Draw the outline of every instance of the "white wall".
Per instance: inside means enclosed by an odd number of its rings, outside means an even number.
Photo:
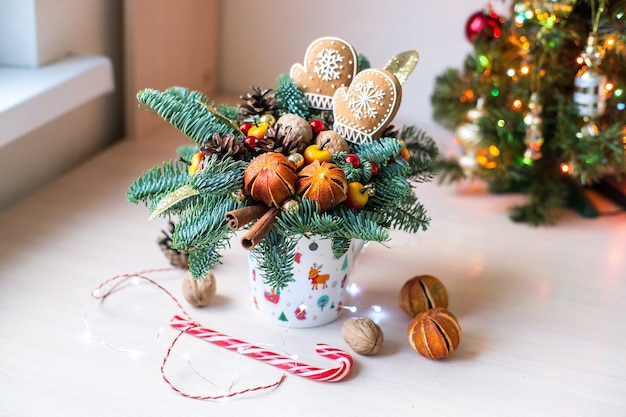
[[[47,16],[44,26],[54,27],[55,37],[63,45],[42,45],[57,51],[108,56],[113,62],[116,87],[115,93],[95,100],[55,120],[0,148],[0,211],[30,194],[123,136],[122,65],[122,0],[37,0],[36,4],[45,9],[56,6],[65,8],[65,13],[53,13]],[[45,50],[42,56],[51,56]]]
[[[431,125],[430,97],[435,77],[447,67],[460,67],[471,46],[465,37],[465,24],[469,16],[487,5],[487,0],[439,0],[434,1],[412,0],[365,1],[361,0],[318,0],[309,2],[289,0],[223,0],[222,5],[220,71],[222,88],[237,95],[247,92],[251,85],[274,88],[278,74],[288,72],[292,62],[302,62],[305,51],[310,42],[321,36],[337,36],[351,43],[359,53],[363,53],[374,67],[383,67],[394,54],[415,48],[420,54],[420,62],[404,86],[402,105],[397,115],[395,124]],[[502,12],[506,10],[501,2],[494,1],[494,9]]]

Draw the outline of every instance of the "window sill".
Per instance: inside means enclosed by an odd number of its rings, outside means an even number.
[[[36,69],[7,67],[0,67],[0,134],[0,147],[12,142],[26,134],[64,114],[98,97],[114,90],[113,70],[111,62],[107,57],[97,56],[76,55]]]

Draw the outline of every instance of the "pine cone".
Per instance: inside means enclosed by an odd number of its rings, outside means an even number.
[[[263,114],[274,114],[277,106],[276,105],[275,92],[271,89],[262,89],[259,87],[252,86],[251,88],[253,92],[239,97],[246,102],[239,105],[238,113],[241,118],[246,118],[250,116],[259,116]]]
[[[300,140],[301,138],[294,135],[293,136],[291,127],[281,129],[280,123],[269,127],[264,138],[273,141],[273,152],[279,152],[287,156],[292,153],[297,152],[301,153],[304,149],[304,143]]]
[[[158,244],[164,254],[170,262],[171,265],[180,268],[184,269],[188,269],[188,252],[184,250],[178,250],[172,247],[172,240],[171,235],[166,232],[162,230],[163,236],[158,239]],[[170,221],[170,233],[173,233],[174,229],[174,224]]]
[[[207,156],[210,156],[216,154],[220,156],[230,156],[236,159],[244,159],[247,150],[243,142],[239,140],[232,134],[226,134],[222,137],[217,133],[213,133],[210,139],[204,142],[203,146],[199,150]]]

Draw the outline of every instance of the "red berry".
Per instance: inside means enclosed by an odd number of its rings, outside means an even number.
[[[359,168],[361,164],[361,162],[359,158],[356,154],[347,154],[344,159],[346,163],[350,164],[355,168]]]
[[[320,119],[314,119],[310,121],[310,125],[314,134],[315,135],[324,130],[325,128],[324,122]]]
[[[376,176],[378,174],[379,170],[379,168],[377,164],[373,162],[370,162],[371,166],[371,174],[372,176]]]
[[[245,138],[244,141],[245,146],[246,146],[251,149],[255,148],[257,144],[257,138],[253,136],[249,136]]]
[[[255,125],[251,122],[248,121],[244,122],[239,126],[240,131],[247,136],[248,134],[249,129]]]

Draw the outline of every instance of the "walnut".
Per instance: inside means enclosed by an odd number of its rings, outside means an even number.
[[[347,141],[340,135],[336,132],[332,130],[327,130],[319,133],[316,137],[315,141],[317,145],[322,145],[320,144],[326,143],[325,147],[329,152],[334,153],[344,151],[349,152],[350,147]],[[325,142],[329,139],[328,143]]]
[[[214,274],[210,272],[202,279],[195,279],[188,270],[183,277],[182,287],[182,291],[185,298],[190,304],[196,307],[206,307],[214,297],[216,293],[216,282]]]
[[[276,121],[276,125],[279,126],[279,133],[285,135],[289,131],[292,136],[300,143],[302,148],[311,143],[313,136],[313,132],[309,123],[301,117],[294,114],[285,114]]]
[[[384,340],[383,333],[380,327],[369,318],[364,317],[362,318],[351,318],[345,321],[342,328],[342,334],[345,341],[356,353],[364,355],[375,355],[381,348]]]

